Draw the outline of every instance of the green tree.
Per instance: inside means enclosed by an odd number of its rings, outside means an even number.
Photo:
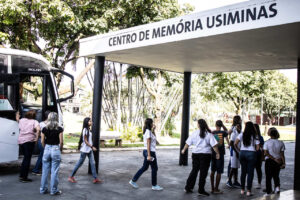
[[[246,106],[247,103],[252,99],[257,97],[260,93],[260,86],[258,81],[260,77],[260,71],[247,71],[245,72],[237,72],[223,73],[225,72],[216,73],[200,74],[198,77],[198,81],[202,86],[200,92],[206,99],[211,101],[213,100],[220,99],[224,101],[228,101],[232,102],[235,108],[235,114],[241,114],[242,108]]]
[[[258,110],[261,106],[261,98],[263,94],[263,112],[267,114],[269,118],[273,121],[274,117],[283,111],[287,111],[291,108],[295,108],[296,104],[296,85],[290,82],[287,77],[275,70],[270,71],[268,70],[262,70],[258,71],[234,72],[201,74],[197,76],[197,81],[200,86],[200,94],[207,100],[212,101],[219,100],[227,102],[232,102],[235,108],[235,114],[244,114],[240,112],[251,104],[255,105]]]
[[[78,57],[79,39],[98,34],[102,34],[112,30],[116,30],[126,28],[177,16],[181,12],[176,0],[122,0],[118,1],[112,0],[39,0],[0,0],[0,45],[6,46],[10,46],[17,49],[26,50],[43,55],[48,59],[53,67],[64,69],[67,63],[74,62]]]
[[[148,68],[143,68],[134,66],[130,66],[127,70],[127,74],[126,75],[128,79],[135,77],[139,77],[142,81],[148,92],[152,98],[153,102],[153,108],[152,113],[147,113],[154,116],[154,120],[156,127],[156,131],[160,134],[172,112],[177,107],[178,107],[181,102],[182,96],[182,81],[183,77],[182,74],[175,73],[171,73],[164,71],[160,70],[156,70]]]
[[[281,114],[284,111],[288,111],[291,109],[295,110],[296,104],[297,92],[297,88],[295,84],[290,81],[287,77],[277,71],[262,71],[260,82],[263,96],[262,98],[263,104],[263,112],[267,114],[272,123],[274,122],[274,117]],[[257,100],[257,105],[260,106],[261,104],[261,99]]]

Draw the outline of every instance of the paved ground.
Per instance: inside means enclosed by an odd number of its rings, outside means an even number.
[[[18,180],[18,164],[0,165],[0,199],[23,199],[21,200],[38,199],[108,199],[112,200],[116,199],[120,200],[133,199],[192,199],[253,199],[263,196],[262,190],[253,189],[254,197],[248,198],[239,196],[239,190],[235,189],[228,189],[225,184],[227,168],[222,178],[221,189],[225,191],[223,195],[210,195],[210,197],[198,197],[196,193],[186,195],[183,191],[185,182],[191,169],[191,159],[189,159],[189,166],[182,167],[178,165],[179,149],[175,147],[172,149],[162,149],[157,151],[157,156],[159,168],[158,175],[158,183],[165,188],[164,191],[151,191],[151,171],[150,169],[142,176],[138,182],[140,189],[133,189],[128,182],[141,165],[143,160],[141,150],[129,151],[124,151],[100,152],[100,178],[106,182],[96,185],[92,184],[92,177],[87,174],[88,161],[81,167],[76,176],[78,183],[74,184],[68,182],[67,178],[79,157],[79,153],[63,154],[60,175],[60,182],[59,187],[64,193],[60,196],[53,197],[49,195],[43,195],[39,194],[40,176],[29,175],[34,181],[31,183],[20,183]],[[286,150],[287,168],[281,171],[281,191],[293,189],[294,155],[295,143],[286,143],[287,151]],[[207,178],[206,190],[210,192],[210,185],[209,178]],[[228,163],[228,151],[225,160],[225,167]],[[257,181],[255,176],[254,187],[256,186]],[[281,193],[281,199],[286,199],[282,196],[286,193]],[[31,163],[35,163],[35,157]]]

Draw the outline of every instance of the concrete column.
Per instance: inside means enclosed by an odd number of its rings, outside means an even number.
[[[188,165],[188,149],[182,156],[181,152],[189,135],[189,128],[190,110],[190,106],[191,86],[191,72],[184,72],[184,76],[183,95],[183,103],[182,118],[181,137],[180,152],[179,165],[184,165],[184,166]]]
[[[297,101],[296,120],[296,138],[295,149],[295,153],[294,172],[294,190],[300,190],[300,158],[299,160],[300,154],[300,89],[299,91],[300,85],[300,58],[298,58],[297,69]]]

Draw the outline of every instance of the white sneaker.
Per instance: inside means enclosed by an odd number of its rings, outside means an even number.
[[[266,193],[262,196],[266,197],[271,196],[271,194]]]
[[[275,193],[278,194],[280,193],[280,188],[277,186],[275,189]]]
[[[156,186],[152,186],[152,190],[160,191],[164,189],[160,186],[158,185],[154,185]]]
[[[131,179],[129,182],[129,183],[132,187],[138,189],[139,187],[135,181],[134,183]]]

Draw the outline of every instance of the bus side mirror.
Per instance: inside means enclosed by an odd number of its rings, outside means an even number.
[[[60,86],[58,90],[59,96],[60,97],[62,98],[57,99],[57,103],[58,101],[59,103],[67,100],[73,97],[75,92],[74,83],[74,77],[70,74],[62,70],[56,69],[54,69],[50,70],[54,73],[60,73],[62,75],[61,77]],[[64,76],[68,77],[70,80],[70,86],[66,86],[66,85],[62,84],[62,83],[67,81],[62,79],[64,79],[63,76]],[[56,84],[58,84],[58,82],[56,79]],[[70,95],[67,95],[68,94]]]

